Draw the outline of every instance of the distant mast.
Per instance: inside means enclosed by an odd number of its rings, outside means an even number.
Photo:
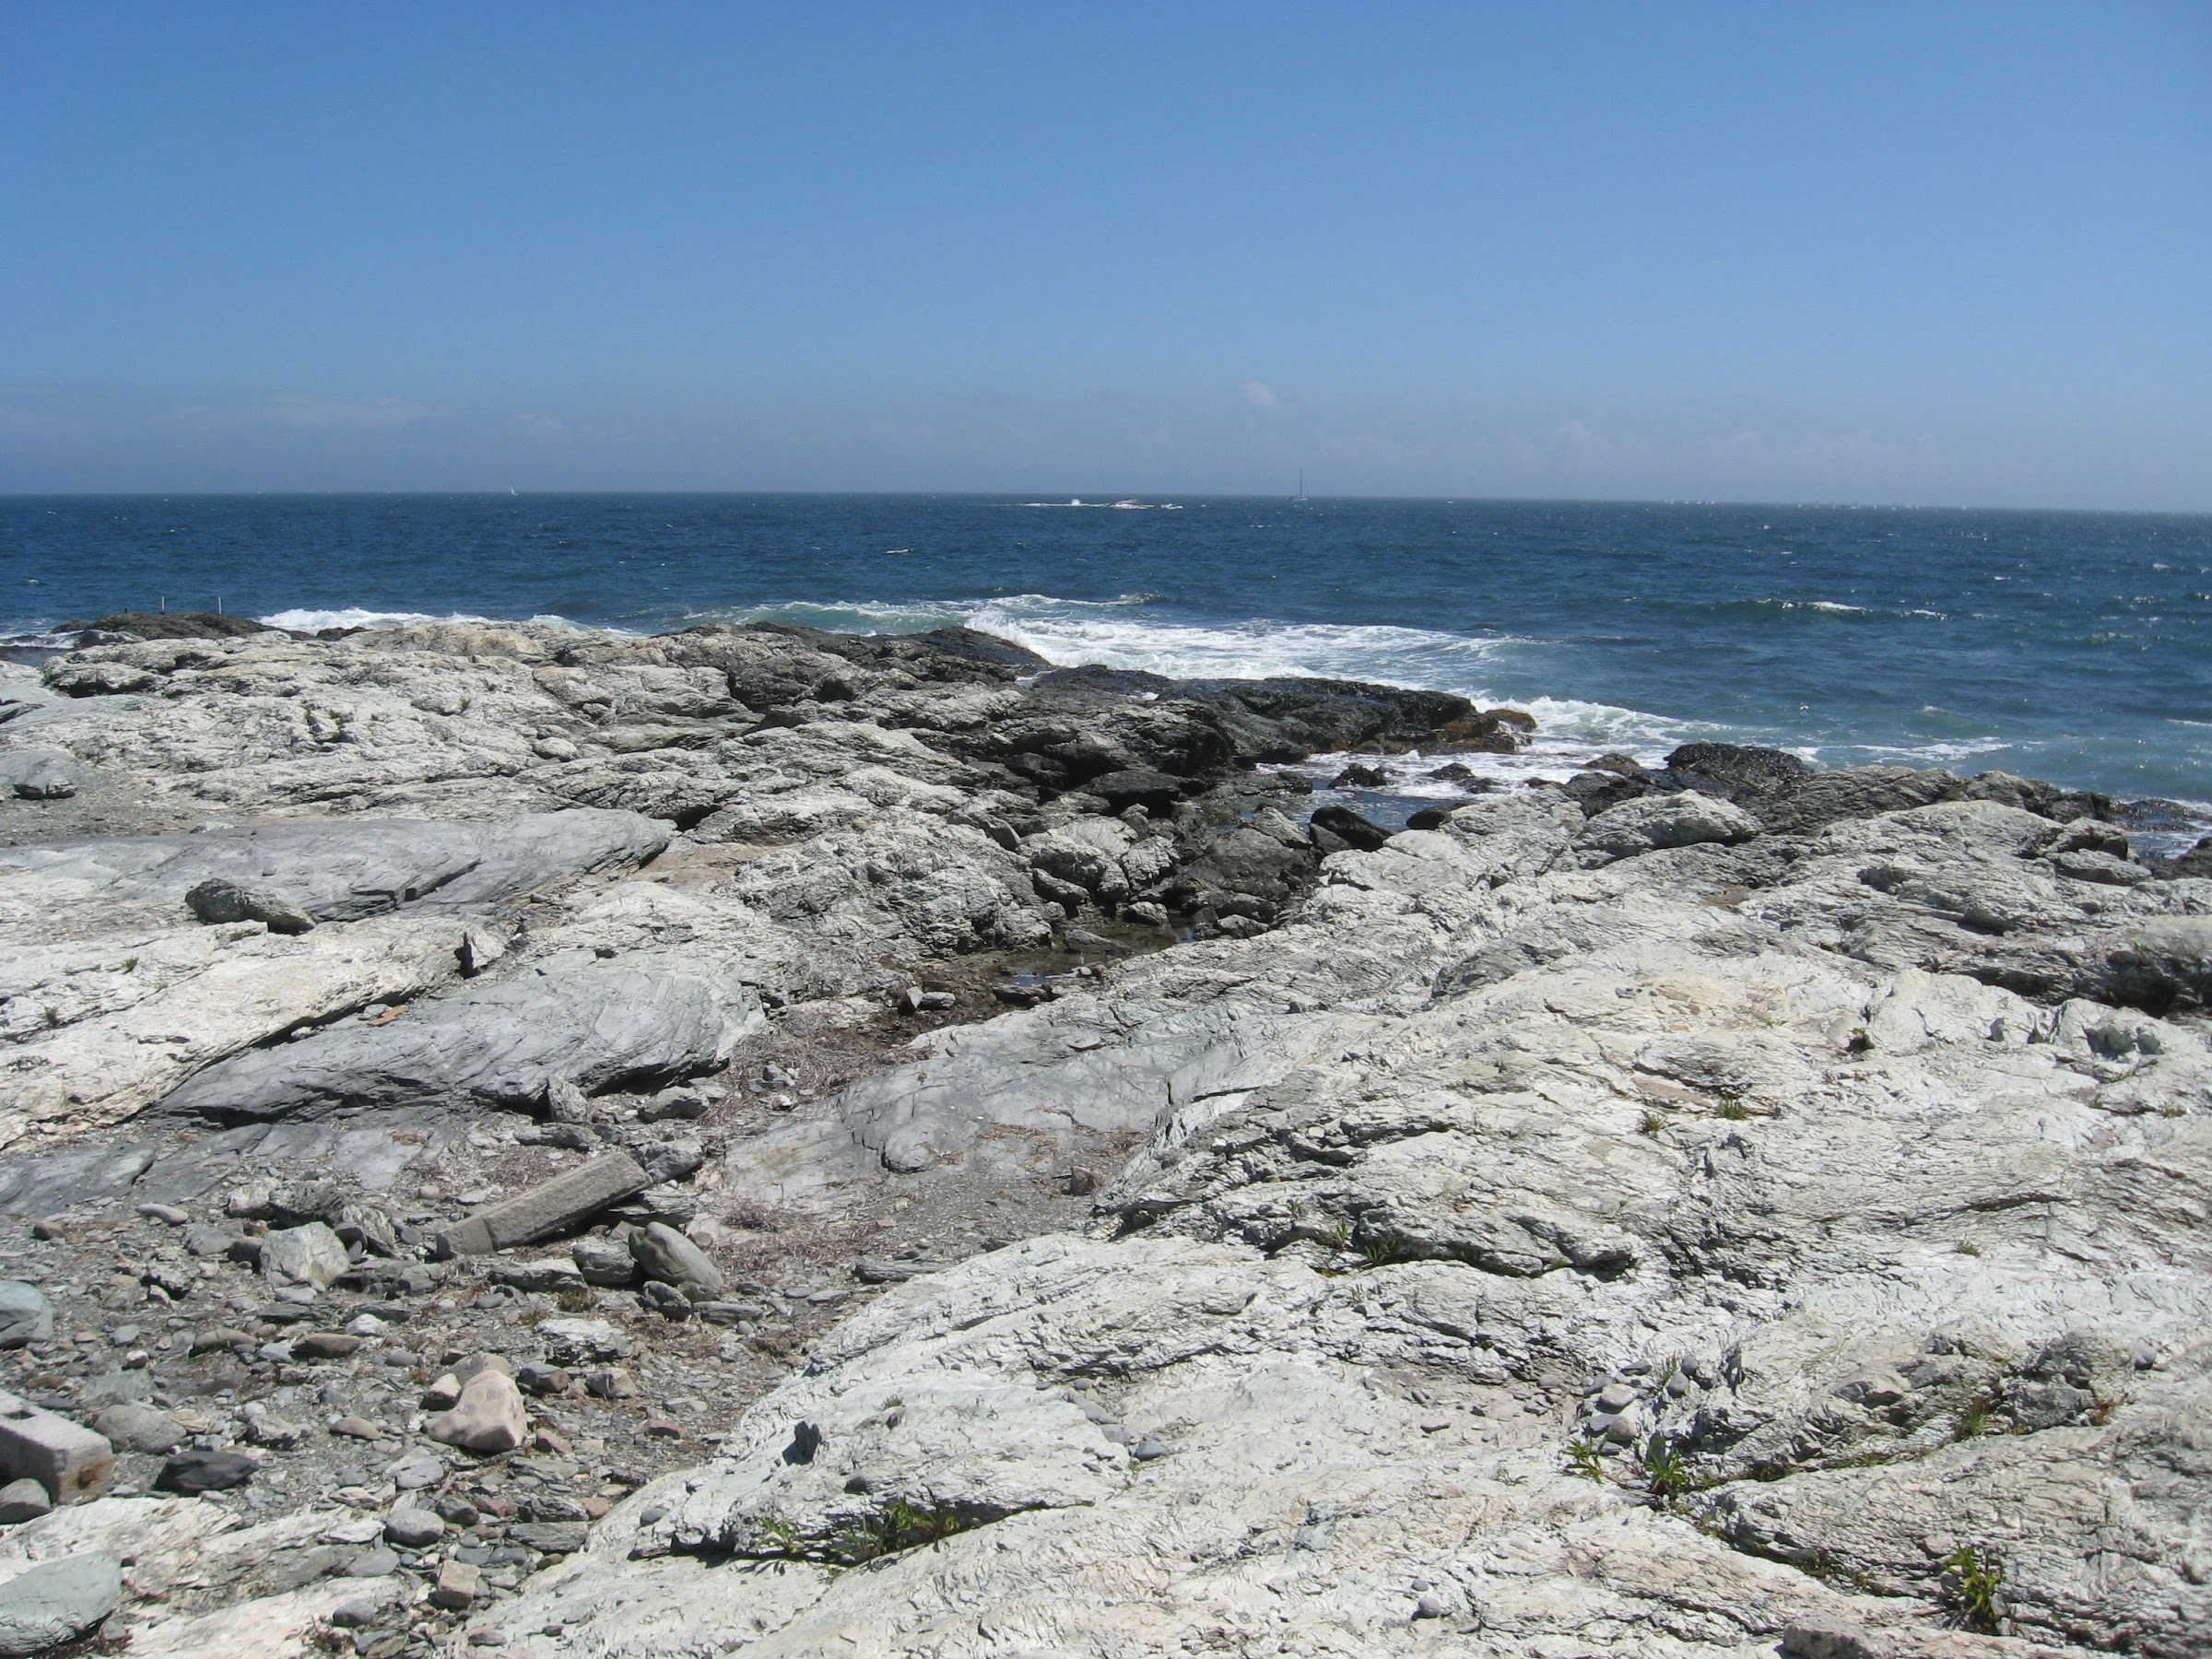
[[[1298,472],[1298,481],[1296,493],[1291,499],[1293,504],[1303,504],[1309,500],[1304,484],[1302,467]]]

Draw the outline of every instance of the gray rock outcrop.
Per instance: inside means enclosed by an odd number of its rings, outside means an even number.
[[[1516,749],[1527,718],[1438,694],[1318,682],[1197,682],[1053,665],[965,631],[877,641],[721,625],[648,641],[538,627],[446,625],[318,641],[250,629],[91,641],[44,674],[6,664],[0,755],[39,747],[99,780],[79,796],[0,803],[50,844],[0,852],[0,1214],[23,1291],[0,1460],[54,1482],[0,1541],[0,1575],[87,1549],[134,1560],[121,1619],[142,1652],[288,1652],[341,1630],[360,1649],[580,1655],[1218,1652],[1598,1656],[2190,1654],[2212,1645],[2200,1423],[2212,1414],[2212,880],[2131,843],[2138,808],[2006,775],[1817,768],[1773,751],[1695,744],[1397,819],[1311,807],[1323,777],[1373,790],[1386,754]]]
[[[747,987],[667,962],[600,960],[576,957],[543,961],[510,980],[469,985],[418,1005],[388,1025],[335,1025],[274,1048],[251,1051],[204,1071],[165,1100],[164,1108],[234,1123],[314,1116],[338,1110],[471,1100],[521,1109],[534,1106],[558,1080],[592,1091],[625,1083],[659,1087],[712,1069],[761,1018],[758,996]]]
[[[115,1559],[97,1553],[65,1557],[33,1566],[0,1584],[0,1655],[31,1655],[72,1640],[97,1626],[120,1605],[123,1593],[122,1568]]]

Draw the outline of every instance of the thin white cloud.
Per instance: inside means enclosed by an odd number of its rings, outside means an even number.
[[[248,403],[227,406],[197,405],[180,407],[153,418],[150,424],[166,429],[207,434],[262,429],[345,433],[382,433],[449,418],[448,413],[427,404],[394,398],[340,399],[280,393]]]
[[[1244,402],[1253,408],[1268,413],[1277,412],[1283,407],[1282,398],[1276,388],[1265,382],[1254,380],[1243,382],[1240,388],[1240,393]]]

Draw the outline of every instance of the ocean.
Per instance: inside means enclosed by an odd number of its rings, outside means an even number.
[[[1877,761],[2016,771],[2126,796],[2172,798],[2212,812],[2212,516],[1827,507],[1519,501],[1050,496],[475,495],[0,497],[0,629],[15,646],[52,642],[54,625],[127,609],[218,609],[305,629],[462,616],[659,630],[721,618],[773,618],[850,631],[907,631],[960,623],[1016,640],[1059,664],[1101,663],[1184,676],[1315,675],[1442,688],[1533,712],[1542,735],[1528,755],[1488,762],[1494,771],[1559,775],[1608,749],[1650,761],[1696,737],[1776,745],[1829,766]]]

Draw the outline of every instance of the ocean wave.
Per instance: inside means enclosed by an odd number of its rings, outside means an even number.
[[[1065,501],[1027,501],[1014,504],[1028,509],[1151,511],[1184,511],[1181,504],[1167,501],[1150,502],[1133,498],[1126,498],[1112,500],[1084,500],[1076,497]]]
[[[1112,601],[1077,601],[1032,594],[973,602],[960,606],[966,625],[1014,641],[1063,666],[1093,664],[1189,678],[1260,678],[1292,676],[1358,679],[1479,694],[1486,676],[1481,668],[1501,646],[1525,642],[1503,636],[1482,639],[1417,628],[1290,622],[1264,618],[1215,622],[1183,621],[1137,614],[1147,600],[1136,594]]]
[[[58,632],[44,624],[26,623],[10,628],[0,627],[0,649],[40,650],[70,650],[76,646],[76,631]]]
[[[964,606],[938,602],[824,601],[786,601],[746,606],[700,609],[688,612],[683,619],[687,626],[713,622],[771,622],[853,634],[908,634],[962,625],[967,618]]]
[[[441,614],[374,610],[357,606],[334,609],[291,608],[257,618],[265,626],[300,632],[315,632],[327,629],[387,629],[441,624],[498,625],[519,620],[457,612]],[[542,626],[573,628],[581,626],[559,615],[543,614],[521,619]]]

